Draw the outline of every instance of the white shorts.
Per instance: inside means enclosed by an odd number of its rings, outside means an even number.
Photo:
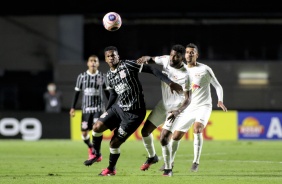
[[[194,108],[192,106],[190,107],[188,106],[183,112],[178,115],[173,123],[168,122],[170,121],[165,121],[164,126],[161,128],[168,130],[172,132],[176,131],[187,132],[194,123],[195,122],[199,122],[206,126],[210,117],[212,110],[212,106],[211,106],[205,105],[207,106],[202,106]]]
[[[160,100],[156,106],[154,108],[149,115],[147,119],[148,120],[157,127],[158,127],[165,122],[167,113],[167,110],[165,108],[162,100]]]

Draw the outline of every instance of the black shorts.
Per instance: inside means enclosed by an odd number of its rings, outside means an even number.
[[[92,130],[93,124],[95,123],[94,119],[96,119],[97,120],[100,116],[102,113],[102,111],[97,111],[99,112],[87,113],[82,113],[81,129],[81,131]]]
[[[123,111],[119,106],[115,104],[113,106],[100,116],[99,121],[103,122],[105,126],[107,126],[110,130],[114,130],[114,136],[118,138],[119,140],[123,142],[134,133],[144,120],[146,113],[146,109],[144,108],[128,111]]]

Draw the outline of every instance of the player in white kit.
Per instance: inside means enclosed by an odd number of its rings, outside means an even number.
[[[158,162],[158,158],[155,152],[153,141],[153,137],[151,133],[168,119],[172,122],[174,121],[177,122],[178,116],[184,117],[182,111],[188,106],[190,102],[191,90],[191,81],[188,74],[184,61],[185,48],[181,45],[174,45],[171,50],[170,55],[159,56],[157,57],[144,56],[140,58],[137,62],[146,63],[152,59],[155,63],[163,66],[162,72],[168,76],[171,80],[181,85],[183,88],[184,93],[181,94],[171,93],[170,89],[168,85],[162,82],[161,86],[162,92],[162,100],[160,100],[151,113],[146,121],[144,126],[141,131],[142,136],[144,145],[147,151],[149,156],[147,160],[140,168],[140,169],[145,171],[149,168],[151,164]],[[165,170],[163,176],[171,176],[172,172]]]
[[[207,124],[211,114],[212,110],[212,101],[210,87],[211,83],[215,89],[217,94],[218,100],[217,106],[221,108],[226,112],[227,110],[223,103],[223,91],[222,87],[215,76],[211,68],[204,64],[197,62],[197,59],[199,55],[197,45],[191,43],[186,46],[185,58],[187,63],[188,72],[192,80],[192,100],[190,104],[182,113],[186,115],[182,122],[180,126],[175,125],[174,129],[177,131],[183,132],[182,136],[178,137],[178,140],[172,139],[171,143],[172,149],[165,152],[166,154],[172,156],[165,159],[165,165],[160,169],[172,168],[175,154],[179,145],[179,141],[188,130],[193,124],[194,134],[194,157],[191,169],[192,172],[197,172],[199,164],[200,158],[203,142],[203,138],[202,134],[203,130]],[[170,123],[166,122],[162,129],[172,130],[165,125]]]

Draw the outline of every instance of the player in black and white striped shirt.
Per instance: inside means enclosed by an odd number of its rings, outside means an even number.
[[[90,140],[90,137],[88,133],[92,128],[93,125],[105,110],[103,95],[103,90],[108,98],[109,94],[107,90],[106,83],[106,75],[102,73],[102,72],[98,70],[99,64],[99,58],[95,55],[91,55],[88,59],[87,64],[88,70],[78,75],[75,88],[75,92],[73,101],[72,106],[70,110],[70,114],[73,118],[75,115],[75,107],[79,97],[80,92],[84,93],[83,94],[82,99],[82,117],[81,126],[82,138],[85,143],[88,147],[88,159],[92,159],[96,156],[93,153],[93,146]],[[102,157],[98,159],[101,161]]]
[[[106,129],[114,130],[114,134],[110,142],[110,151],[109,166],[98,175],[104,176],[115,175],[116,173],[115,167],[120,154],[120,145],[139,127],[146,115],[146,108],[142,86],[138,77],[138,73],[144,72],[153,74],[160,79],[165,82],[171,87],[171,91],[182,92],[182,87],[172,81],[158,70],[148,65],[137,64],[135,60],[119,60],[118,50],[113,45],[104,49],[105,59],[111,69],[107,73],[107,78],[109,86],[110,97],[107,105],[106,112],[102,114],[93,127],[93,140],[96,141],[95,137],[100,137]],[[101,157],[100,148],[101,142],[93,142],[95,153],[97,159],[93,159],[89,164],[96,162],[100,155]],[[116,99],[117,103],[115,105]]]

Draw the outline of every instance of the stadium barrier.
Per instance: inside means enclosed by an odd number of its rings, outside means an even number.
[[[71,118],[67,112],[59,113],[31,112],[4,112],[0,113],[0,139],[20,139],[28,141],[35,141],[41,139],[68,139],[81,141],[80,123],[81,119],[81,111],[77,110],[75,117]],[[214,110],[205,129],[204,128],[203,136],[205,140],[282,140],[282,112],[269,112],[247,111],[243,112],[239,111],[231,111],[225,112],[218,110]],[[142,124],[134,134],[129,137],[129,140],[141,140],[141,130],[144,124],[144,122]],[[184,135],[183,140],[193,140],[193,127]],[[161,126],[153,132],[154,139],[160,139]],[[104,132],[103,137],[106,140],[110,140],[112,135],[111,131],[108,130]],[[148,109],[146,116],[145,121],[151,111]]]

